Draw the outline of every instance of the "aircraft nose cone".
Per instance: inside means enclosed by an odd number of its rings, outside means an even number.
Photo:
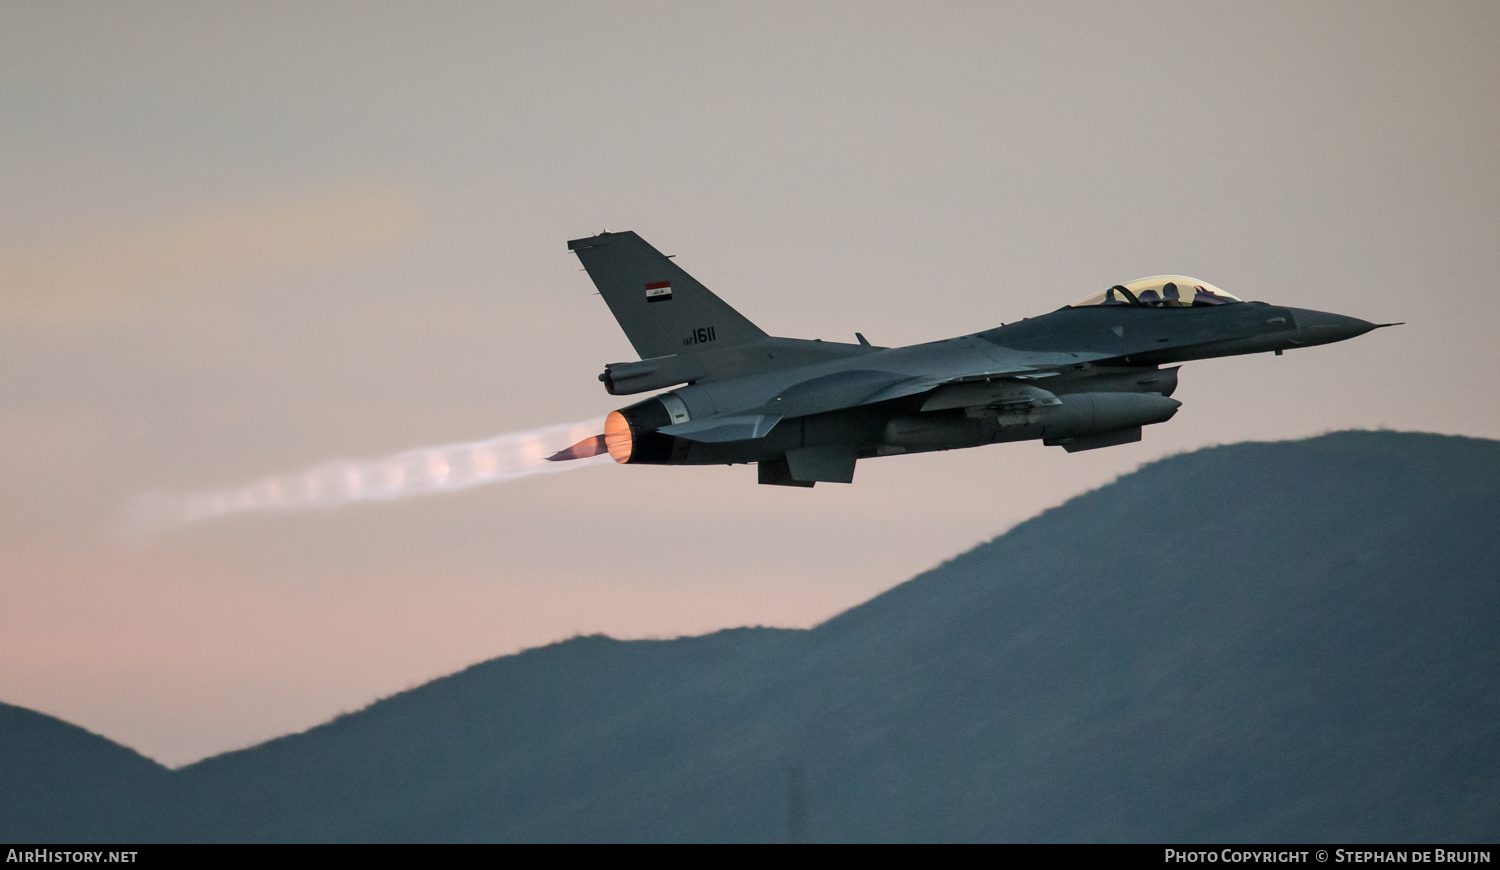
[[[1356,318],[1330,313],[1311,310],[1293,309],[1293,315],[1297,328],[1297,344],[1305,346],[1336,342],[1359,336],[1377,328],[1379,325]]]

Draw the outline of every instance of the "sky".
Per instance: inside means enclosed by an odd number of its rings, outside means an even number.
[[[1500,438],[1495,386],[1500,263],[1500,5],[1360,2],[1345,3],[10,3],[0,4],[0,700],[57,715],[174,766],[297,730],[487,658],[581,634],[666,638],[740,625],[812,626],[1052,506],[1160,457],[1213,444],[1379,427]],[[1407,324],[1327,347],[1187,364],[1176,417],[1135,444],[1071,455],[1035,442],[861,462],[853,486],[757,487],[753,468],[587,467],[446,493],[317,511],[232,515],[147,537],[123,533],[140,494],[212,491],[317,466],[597,419],[631,400],[605,394],[596,378],[604,363],[636,358],[564,242],[603,230],[635,230],[770,334],[899,345],[965,334],[1052,310],[1112,284],[1159,273],[1190,274],[1245,298]]]

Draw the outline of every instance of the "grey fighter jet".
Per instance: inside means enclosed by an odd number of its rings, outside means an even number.
[[[678,387],[608,414],[604,432],[548,457],[559,462],[608,452],[619,464],[757,464],[760,484],[811,487],[817,482],[851,483],[858,459],[1033,439],[1074,452],[1139,441],[1144,425],[1165,422],[1176,413],[1177,364],[1188,360],[1307,347],[1349,339],[1384,325],[1335,314],[1243,301],[1206,282],[1183,276],[1158,276],[1120,284],[1056,311],[969,335],[894,349],[872,345],[857,333],[855,344],[769,336],[633,232],[605,233],[568,242],[642,359],[608,364],[599,378],[612,396]]]

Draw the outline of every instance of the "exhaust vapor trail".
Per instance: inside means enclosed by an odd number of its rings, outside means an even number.
[[[132,530],[138,535],[167,531],[172,528],[239,513],[329,508],[367,501],[389,501],[413,495],[454,491],[544,473],[555,473],[610,461],[607,454],[571,462],[548,462],[547,457],[555,451],[602,431],[602,421],[595,420],[508,434],[480,442],[414,449],[377,461],[336,460],[297,473],[271,476],[238,488],[187,494],[152,493],[137,498],[131,507]]]

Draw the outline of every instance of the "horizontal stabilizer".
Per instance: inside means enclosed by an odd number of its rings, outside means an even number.
[[[693,441],[709,443],[759,439],[768,434],[782,418],[778,415],[756,414],[711,418],[674,425],[662,428],[660,433]]]
[[[547,457],[548,461],[563,461],[586,458],[604,453],[607,449],[604,434],[586,438],[562,450]]]
[[[867,346],[779,337],[769,337],[749,343],[731,346],[717,346],[631,362],[609,363],[600,379],[612,395],[631,394],[674,386],[678,384],[721,379],[821,363],[876,352],[881,349]]]
[[[904,383],[909,380],[906,375],[874,370],[855,370],[834,373],[810,379],[790,386],[769,402],[746,414],[773,416],[777,419],[785,417],[799,417],[839,410],[867,403],[870,398],[894,384]]]

